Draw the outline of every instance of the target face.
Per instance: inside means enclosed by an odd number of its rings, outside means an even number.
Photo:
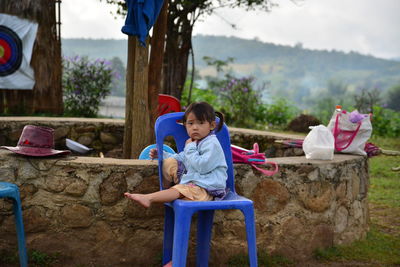
[[[21,65],[23,53],[22,48],[22,42],[18,35],[12,30],[4,25],[0,25],[0,77],[9,75],[13,73],[19,69]]]

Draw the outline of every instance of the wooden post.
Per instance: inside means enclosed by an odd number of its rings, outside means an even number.
[[[150,129],[148,99],[148,45],[145,47],[141,46],[136,36],[128,36],[128,52],[127,69],[126,84],[127,88],[126,95],[124,141],[123,154],[124,158],[138,158],[140,153],[146,146],[150,144]]]

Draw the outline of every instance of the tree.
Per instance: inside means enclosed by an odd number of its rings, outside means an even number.
[[[0,13],[4,13],[37,22],[38,24],[38,31],[32,53],[31,66],[34,70],[35,84],[33,90],[0,90],[0,113],[21,114],[47,113],[58,114],[62,114],[63,110],[61,79],[61,46],[60,39],[56,32],[56,1],[40,0],[0,0]]]
[[[189,52],[192,47],[191,43],[193,26],[198,17],[207,12],[211,14],[214,1],[210,0],[170,0],[165,3],[154,28],[154,34],[150,40],[151,48],[150,61],[147,66],[149,56],[145,55],[148,51],[138,46],[137,40],[132,36],[128,37],[127,93],[126,98],[126,107],[134,107],[126,109],[124,139],[124,158],[135,157],[139,155],[139,150],[145,143],[153,141],[151,128],[155,121],[155,112],[157,105],[157,94],[161,92],[181,98],[187,73],[187,67]],[[270,9],[272,0],[245,0],[245,2],[231,0],[227,2],[233,7],[246,5],[249,10],[256,5],[264,6]],[[119,8],[117,13],[124,14],[125,3],[120,0],[106,0],[106,3],[117,4]],[[159,76],[161,79],[161,69],[157,69],[164,65],[163,81],[160,85],[162,89],[157,88]],[[134,65],[128,62],[135,62]]]
[[[396,111],[400,111],[400,84],[390,88],[388,92],[387,103],[387,108],[389,108]]]
[[[222,7],[239,8],[244,8],[247,10],[252,10],[259,9],[269,11],[277,4],[272,0],[219,0],[215,1],[211,0],[169,0],[167,28],[167,34],[165,49],[162,87],[160,92],[172,95],[180,99],[183,91],[187,73],[187,67],[190,50],[192,49],[192,32],[196,21],[203,16],[212,14],[217,9]],[[106,0],[107,3],[118,5],[118,9],[117,14],[125,14],[125,0]]]
[[[356,95],[354,95],[355,107],[359,112],[364,113],[372,113],[373,111],[373,107],[377,105],[381,102],[380,91],[380,90],[376,88],[372,89],[369,90],[365,88],[361,90],[360,94]]]

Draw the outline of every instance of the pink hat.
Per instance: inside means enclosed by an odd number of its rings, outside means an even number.
[[[35,126],[31,125],[26,125],[23,130],[19,139],[18,144],[16,147],[1,146],[0,148],[4,148],[16,153],[29,156],[41,157],[57,155],[65,154],[69,154],[71,152],[68,150],[54,150],[54,129],[46,127]]]

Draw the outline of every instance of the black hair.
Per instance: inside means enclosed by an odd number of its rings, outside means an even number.
[[[211,105],[206,102],[194,102],[189,105],[185,111],[185,113],[183,119],[183,123],[185,124],[187,120],[189,113],[193,113],[195,117],[199,120],[203,122],[206,121],[210,123],[211,123],[216,120],[216,116],[219,117],[219,122],[215,130],[216,132],[220,131],[223,125],[224,121],[224,117],[222,113],[214,110],[214,109]]]

